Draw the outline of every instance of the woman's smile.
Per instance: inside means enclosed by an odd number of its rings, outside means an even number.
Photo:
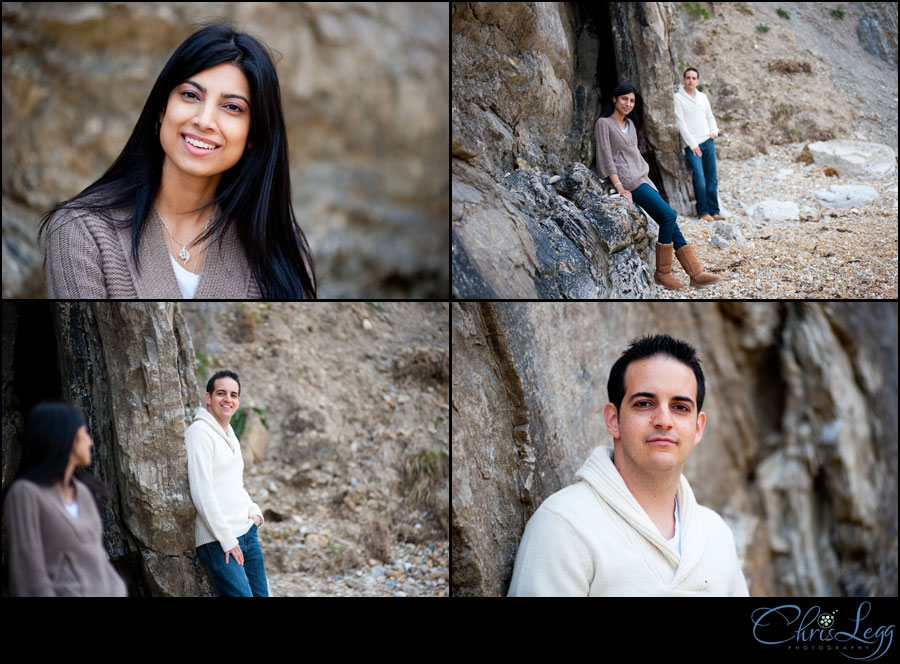
[[[205,142],[200,139],[182,134],[182,142],[188,152],[193,155],[201,156],[205,156],[214,152],[220,146]]]

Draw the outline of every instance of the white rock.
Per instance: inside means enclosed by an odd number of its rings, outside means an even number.
[[[796,203],[790,202],[769,200],[748,207],[748,215],[753,219],[761,221],[799,220],[799,208]]]
[[[815,163],[823,166],[836,168],[844,176],[848,175],[867,176],[881,176],[893,174],[896,159],[893,149],[889,146],[871,142],[847,140],[830,141],[809,143],[808,148],[812,154]]]
[[[828,207],[842,208],[865,204],[877,198],[878,194],[877,190],[870,186],[864,185],[831,185],[827,188],[813,191],[812,194],[818,204]]]

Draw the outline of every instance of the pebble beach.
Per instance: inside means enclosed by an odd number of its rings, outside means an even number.
[[[826,174],[822,165],[795,161],[803,148],[801,143],[769,147],[768,153],[744,160],[718,159],[720,206],[726,222],[738,226],[746,241],[742,247],[732,238],[721,248],[713,244],[714,224],[695,217],[678,216],[678,224],[706,270],[721,275],[721,281],[706,287],[670,291],[657,286],[657,297],[661,299],[896,299],[898,267],[898,183],[897,168],[889,176],[870,178]],[[875,199],[863,205],[846,208],[827,208],[817,203],[812,192],[836,185],[868,185],[879,193]],[[795,202],[799,209],[799,220],[755,221],[746,213],[747,208],[766,200]],[[690,281],[676,261],[672,274],[685,285]]]

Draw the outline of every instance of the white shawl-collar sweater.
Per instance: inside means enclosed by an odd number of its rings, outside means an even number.
[[[676,494],[681,515],[682,555],[665,539],[629,490],[614,465],[612,447],[596,447],[576,475],[577,483],[557,492],[544,501],[529,521],[518,550],[509,596],[749,596],[730,529],[714,511],[697,504],[687,480],[681,476]]]
[[[186,431],[185,437],[187,452],[189,484],[192,499],[197,511],[195,522],[195,546],[199,547],[217,540],[225,553],[239,544],[237,538],[245,534],[255,523],[248,516],[257,515],[262,520],[262,511],[251,499],[244,487],[242,477],[244,465],[239,441],[230,423],[226,433],[206,408],[197,408],[194,420]]]
[[[704,93],[696,90],[693,98],[687,94],[682,84],[674,96],[674,106],[677,125],[684,144],[692,150],[709,139],[709,133],[718,135],[719,131],[707,97]]]

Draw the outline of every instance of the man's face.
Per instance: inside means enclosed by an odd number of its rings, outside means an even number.
[[[699,76],[695,70],[691,70],[684,73],[683,83],[685,90],[689,92],[693,91],[697,86],[699,82]]]
[[[228,377],[221,377],[216,380],[212,394],[207,393],[205,394],[208,409],[219,422],[227,424],[238,408],[240,403],[239,388],[237,381]]]
[[[705,414],[699,413],[696,405],[697,393],[696,377],[689,366],[669,356],[659,355],[629,363],[625,373],[625,394],[618,414],[613,404],[607,404],[604,413],[608,431],[615,440],[616,465],[642,475],[655,475],[681,472],[681,468],[695,445],[699,443],[705,424]]]

